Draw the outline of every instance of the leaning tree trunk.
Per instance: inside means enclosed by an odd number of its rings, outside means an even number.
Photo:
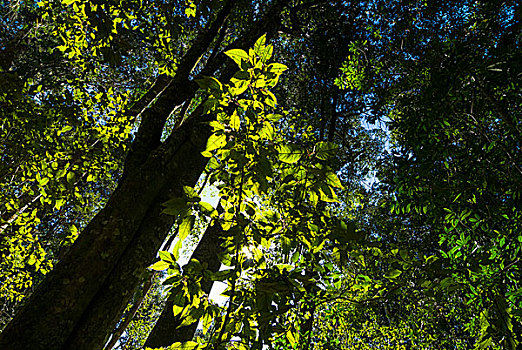
[[[121,259],[129,260],[128,246],[132,244],[133,250],[148,250],[152,248],[135,246],[142,243],[144,237],[134,237],[141,225],[147,225],[144,221],[154,215],[159,216],[159,203],[166,199],[163,191],[171,185],[169,179],[185,179],[178,184],[194,185],[199,175],[192,177],[192,184],[186,170],[195,168],[183,166],[195,161],[192,155],[203,147],[206,140],[204,130],[197,130],[188,122],[184,128],[188,134],[197,134],[198,139],[188,139],[168,161],[168,166],[163,166],[163,161],[153,153],[151,157],[140,170],[126,177],[111,196],[106,207],[89,223],[68,253],[42,283],[21,310],[9,324],[0,337],[0,349],[61,349],[76,325],[85,318],[84,314],[88,310],[107,286],[107,279],[113,272],[127,269],[130,274],[119,276],[118,280],[122,282],[129,277],[139,284],[142,272],[148,264],[141,262],[138,270],[132,266],[121,266]],[[153,245],[152,249],[157,249],[155,242],[161,243],[164,233],[158,231],[157,237],[150,237],[150,242],[145,245]],[[119,293],[118,298],[131,297],[135,284],[123,295]],[[164,216],[155,219],[162,222],[169,221],[172,225],[172,218]],[[166,222],[164,227],[168,233],[170,227]],[[135,263],[144,258],[138,255]],[[104,312],[108,317],[112,312]]]
[[[69,251],[49,274],[0,335],[0,349],[62,349],[80,320],[85,323],[85,313],[105,287],[107,278],[114,270],[120,260],[139,237],[135,237],[141,226],[154,215],[159,216],[160,201],[166,200],[165,190],[195,184],[205,165],[203,157],[198,154],[203,149],[209,133],[208,128],[193,121],[182,125],[170,139],[166,147],[158,147],[163,126],[173,108],[193,96],[197,85],[188,79],[190,72],[203,53],[207,50],[229,12],[234,1],[229,0],[215,21],[195,39],[194,44],[180,62],[176,76],[159,97],[153,107],[144,111],[142,122],[132,149],[127,158],[123,178],[105,206],[86,227]],[[158,220],[163,224],[158,235],[164,237],[172,224],[172,218],[165,216]],[[138,278],[130,289],[127,301],[142,278]],[[113,311],[105,310],[104,314],[113,319],[120,315],[113,316]],[[112,326],[107,330],[97,330],[103,333],[111,332]],[[140,261],[141,272],[147,265]],[[103,344],[88,349],[102,348]],[[122,309],[113,309],[121,314]],[[170,220],[170,226],[163,222]],[[148,253],[143,258],[150,259]]]
[[[181,125],[164,144],[159,141],[166,121],[172,110],[184,102],[188,103],[197,89],[196,84],[189,79],[192,69],[212,43],[235,1],[230,0],[225,3],[213,22],[197,37],[185,56],[181,59],[176,75],[163,89],[152,106],[143,111],[141,124],[131,150],[126,160],[123,177],[106,205],[86,227],[69,251],[44,280],[0,335],[0,349],[101,349],[134,291],[141,281],[143,271],[152,261],[162,241],[168,233],[173,221],[172,217],[161,215],[161,203],[170,196],[180,196],[183,185],[194,185],[205,166],[205,161],[200,155],[210,131],[203,120],[191,120]],[[278,27],[280,13],[289,0],[276,0],[267,15],[252,26],[251,30],[235,42],[232,47],[250,47],[263,32],[275,33]],[[215,56],[201,72],[212,76],[225,59],[221,54]]]
[[[188,326],[178,327],[181,323],[183,319],[179,317],[174,317],[173,311],[173,302],[175,295],[171,294],[167,300],[165,307],[158,320],[148,337],[144,346],[152,348],[167,347],[176,342],[184,342],[192,339],[197,326],[197,322]],[[223,249],[221,246],[222,241],[220,237],[222,230],[219,224],[207,227],[204,234],[192,255],[190,259],[195,259],[199,261],[208,263],[208,269],[212,272],[218,272],[221,265],[219,255]],[[209,294],[214,282],[207,280],[201,281],[201,287],[204,292]]]
[[[67,349],[83,349],[87,350],[103,347],[112,330],[115,326],[132,295],[135,288],[140,284],[143,272],[153,261],[161,245],[168,233],[174,221],[173,217],[161,214],[161,204],[170,198],[181,196],[183,186],[194,186],[197,180],[203,171],[207,160],[201,156],[210,133],[210,128],[206,126],[210,119],[208,114],[204,120],[202,114],[203,109],[201,105],[193,113],[190,120],[182,124],[180,128],[174,131],[167,141],[156,150],[162,154],[168,155],[173,152],[178,155],[172,162],[172,166],[179,168],[173,173],[182,175],[174,176],[167,175],[167,179],[173,179],[159,192],[163,195],[150,208],[137,232],[134,239],[129,245],[105,283],[91,303],[68,339],[66,345]],[[271,10],[264,17],[254,24],[249,31],[229,47],[248,49],[263,33],[274,35],[278,27],[278,19],[283,6],[289,0],[279,0]],[[227,81],[232,77],[236,70],[235,65],[229,65],[221,74],[221,81]],[[211,73],[220,66],[211,60],[203,70],[204,74]],[[185,86],[181,84],[167,87],[167,91],[171,90],[168,96],[172,94],[182,95],[184,90],[176,91],[173,86]],[[215,56],[218,61],[224,59],[224,54]],[[158,135],[159,128],[150,127]],[[163,124],[155,123],[159,125],[163,128]],[[217,27],[213,33],[217,33]]]
[[[174,221],[174,217],[167,215],[161,214],[162,208],[161,204],[173,197],[182,197],[183,186],[194,186],[205,167],[207,159],[199,154],[204,149],[207,140],[210,135],[210,128],[198,119],[194,119],[182,126],[183,130],[178,131],[176,135],[186,134],[186,139],[177,150],[174,165],[176,169],[175,173],[184,175],[179,180],[168,183],[162,189],[157,201],[151,205],[138,230],[139,234],[135,236],[100,290],[89,305],[66,342],[65,349],[83,349],[88,350],[102,347],[133,294],[134,290],[143,278],[143,273],[151,263],[169,231]]]

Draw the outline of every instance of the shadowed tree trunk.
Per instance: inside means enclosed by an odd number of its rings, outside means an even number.
[[[42,283],[26,304],[0,336],[0,348],[23,349],[35,348],[38,343],[41,349],[59,349],[77,324],[85,319],[84,312],[93,313],[92,304],[103,292],[116,293],[107,286],[115,283],[106,278],[117,270],[127,270],[128,274],[119,275],[117,281],[122,282],[131,277],[137,284],[113,297],[127,300],[132,296],[135,286],[140,283],[142,273],[150,260],[149,256],[135,256],[134,263],[128,266],[121,266],[122,258],[128,257],[128,245],[143,253],[150,248],[135,246],[143,241],[144,237],[133,237],[144,221],[156,215],[155,219],[165,226],[147,229],[157,232],[156,237],[150,237],[145,244],[156,249],[161,244],[164,234],[161,230],[170,228],[173,218],[159,215],[161,202],[167,199],[164,190],[170,186],[170,179],[184,179],[182,183],[178,182],[178,188],[187,185],[194,185],[200,174],[189,174],[187,170],[201,168],[205,165],[203,157],[192,156],[204,147],[209,130],[201,125],[195,129],[194,122],[183,125],[179,133],[187,137],[174,154],[169,155],[167,163],[154,152],[141,169],[123,180],[109,200],[106,206],[88,225],[66,255]],[[102,317],[111,317],[117,321],[119,317],[106,310]],[[148,262],[140,261],[146,258]],[[133,268],[135,263],[139,268]]]
[[[205,160],[200,154],[209,135],[209,128],[193,120],[184,124],[162,145],[160,139],[164,124],[173,108],[193,96],[196,86],[187,79],[192,68],[209,46],[231,8],[233,1],[229,1],[213,23],[196,38],[193,45],[181,61],[177,74],[152,107],[144,111],[141,124],[134,144],[127,158],[123,178],[106,205],[86,227],[68,253],[56,266],[0,335],[0,349],[61,349],[66,342],[73,343],[72,339],[67,340],[77,325],[89,323],[87,314],[92,314],[92,304],[102,293],[107,292],[108,276],[118,267],[128,270],[131,275],[119,275],[119,281],[134,276],[135,284],[118,296],[127,302],[141,281],[142,272],[150,260],[146,247],[137,248],[143,254],[134,257],[135,264],[140,266],[140,271],[118,265],[130,246],[135,249],[140,237],[136,235],[142,225],[153,216],[163,225],[157,228],[157,239],[150,238],[149,246],[156,248],[155,241],[162,240],[172,224],[173,218],[160,214],[160,204],[168,198],[166,194],[176,192],[179,197],[183,185],[194,185],[205,165]],[[116,320],[108,329],[112,330],[123,310],[112,305],[110,310],[104,310],[105,319]],[[88,347],[88,349],[101,348],[103,343]],[[98,332],[106,334],[108,330],[96,327]],[[115,309],[119,315],[113,315]]]
[[[138,285],[142,282],[143,272],[151,262],[173,223],[174,218],[166,215],[161,215],[161,203],[172,197],[181,197],[183,185],[194,186],[207,161],[200,155],[211,132],[208,126],[210,115],[195,117],[184,123],[162,144],[160,138],[166,121],[173,109],[182,104],[190,102],[198,87],[189,77],[193,68],[210,46],[236,1],[230,0],[225,2],[213,21],[200,33],[178,65],[176,76],[162,89],[153,105],[143,110],[141,124],[125,163],[124,172],[119,184],[105,206],[86,227],[68,252],[48,275],[0,335],[0,349],[97,349],[102,348]],[[252,25],[250,30],[228,47],[249,48],[262,33],[274,34],[278,28],[280,13],[289,0],[276,0],[264,17]],[[202,74],[213,75],[225,61],[224,54],[219,54],[202,69]],[[227,80],[233,73],[227,68],[222,75],[222,80]],[[164,80],[159,80],[153,88],[163,87]]]
[[[177,181],[173,181],[165,185],[158,196],[157,201],[150,206],[138,229],[139,235],[136,235],[111,272],[105,283],[89,305],[70,336],[66,344],[66,349],[93,349],[104,344],[108,336],[106,329],[112,329],[119,319],[128,302],[132,296],[136,287],[142,280],[143,273],[150,264],[172,226],[175,218],[172,216],[161,214],[163,208],[161,204],[173,197],[181,197],[183,186],[194,186],[208,161],[200,153],[204,148],[207,140],[210,135],[210,127],[201,123],[202,119],[193,119],[180,127],[184,130],[178,130],[176,135],[186,134],[186,141],[182,142],[177,153],[176,162],[177,173],[184,175]],[[116,308],[118,312],[106,312]],[[166,177],[172,179],[176,177]]]

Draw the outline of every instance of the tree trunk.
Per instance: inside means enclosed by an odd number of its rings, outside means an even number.
[[[143,273],[151,263],[173,224],[175,217],[160,213],[164,208],[160,205],[172,197],[181,197],[183,192],[183,186],[194,186],[205,167],[207,160],[201,154],[210,135],[210,128],[196,118],[181,126],[185,130],[178,130],[177,135],[186,133],[187,141],[182,143],[172,164],[176,169],[175,173],[181,176],[166,176],[166,179],[174,179],[163,187],[157,201],[151,205],[139,227],[138,232],[111,272],[105,283],[89,305],[70,336],[66,344],[66,349],[95,349],[103,346],[109,335],[107,331],[114,328],[133,293],[137,285],[141,282]]]
[[[194,185],[200,175],[195,173],[197,169],[203,170],[205,164],[203,157],[199,155],[205,144],[208,133],[208,127],[194,127],[194,123],[188,123],[177,131],[187,137],[177,151],[165,159],[154,152],[141,169],[123,180],[109,200],[106,207],[90,222],[70,250],[42,283],[37,290],[0,336],[0,348],[21,349],[59,349],[67,338],[86,310],[91,308],[93,300],[106,291],[107,285],[107,277],[115,272],[114,266],[118,273],[127,272],[117,277],[120,283],[130,277],[135,284],[129,289],[114,297],[121,298],[127,297],[126,303],[141,280],[142,271],[146,268],[151,258],[145,251],[158,248],[172,223],[173,218],[165,215],[160,215],[161,203],[166,200],[165,189],[171,188],[172,179],[181,179],[176,182],[178,190],[184,185]],[[147,225],[146,220],[153,218],[161,227],[147,227],[146,231],[156,233],[149,237],[133,237],[142,225]],[[125,267],[117,263],[123,258],[131,263]],[[129,245],[138,255],[130,259]],[[119,315],[113,316],[117,322]]]
[[[174,216],[160,215],[162,208],[161,204],[170,198],[181,196],[183,186],[194,186],[204,169],[206,161],[201,155],[211,131],[204,122],[210,121],[208,114],[206,120],[201,120],[202,107],[200,106],[193,113],[190,120],[182,124],[180,128],[174,131],[167,141],[155,151],[165,157],[174,152],[180,157],[175,157],[171,164],[178,169],[169,173],[178,175],[165,175],[164,178],[169,179],[168,185],[161,189],[162,196],[150,208],[136,234],[125,253],[118,261],[103,287],[99,291],[67,341],[67,349],[83,349],[88,350],[102,347],[108,338],[110,330],[114,328],[134,291],[141,281],[143,271],[152,263],[157,252],[174,222]],[[275,34],[281,9],[288,0],[279,0],[269,12],[244,35],[233,43],[230,47],[240,47],[246,49],[254,44],[255,40],[264,32]],[[145,131],[140,135],[155,135],[154,140],[160,137],[164,125],[150,118],[143,127]],[[183,96],[185,86],[190,86],[189,80],[185,85],[181,83],[168,85],[164,90],[167,96]],[[226,57],[222,54],[217,56],[216,61],[209,62],[203,71],[204,74],[212,74]],[[224,69],[220,79],[226,82],[237,70],[232,64],[228,69]],[[137,137],[136,142],[146,149],[157,146],[145,137]],[[136,146],[135,159],[126,164],[135,164],[136,159],[145,156]],[[219,29],[215,27],[213,31],[216,35]],[[132,172],[128,171],[128,176],[132,176]]]
[[[129,290],[117,294],[127,303],[134,290],[141,281],[141,274],[151,260],[149,249],[156,249],[156,241],[163,239],[173,222],[173,218],[165,215],[159,216],[162,201],[168,200],[166,190],[178,189],[178,196],[183,185],[194,185],[205,166],[204,159],[200,154],[209,135],[209,128],[194,121],[182,125],[166,143],[158,147],[163,126],[173,108],[193,96],[197,85],[187,79],[192,68],[209,46],[221,26],[214,23],[201,33],[180,63],[178,73],[171,83],[170,89],[165,89],[153,106],[145,111],[135,142],[127,158],[123,177],[106,205],[86,227],[71,249],[47,276],[35,292],[0,335],[0,349],[58,349],[62,348],[77,324],[87,322],[84,313],[108,286],[113,284],[114,278],[105,282],[116,266],[129,274],[116,276],[120,282],[130,277],[134,283]],[[144,231],[156,231],[156,235],[140,246],[145,239],[136,234],[152,217],[162,225],[157,229],[150,227]],[[112,330],[123,310],[110,304],[111,310],[105,310],[102,314],[115,322],[107,329],[102,330],[97,326],[97,331],[106,334]],[[224,21],[233,1],[228,1],[216,21]],[[118,265],[125,252],[125,260],[135,264],[131,267]],[[139,255],[134,257],[130,256],[128,246]],[[87,349],[102,348],[102,343]],[[138,278],[135,269],[140,269]],[[115,315],[113,310],[117,310],[119,314]],[[92,309],[86,312],[92,315]]]
[[[184,342],[192,339],[197,326],[197,322],[191,325],[177,328],[183,319],[174,316],[172,309],[175,295],[171,294],[167,300],[165,307],[157,322],[148,337],[144,346],[152,348],[162,347],[166,347],[176,342]],[[191,259],[195,259],[202,263],[207,263],[210,271],[215,272],[219,271],[221,264],[218,256],[222,250],[220,235],[222,231],[218,223],[213,226],[208,226],[201,240],[192,255]],[[212,287],[212,281],[205,280],[201,282],[201,287],[204,292],[209,294]]]
[[[160,140],[165,122],[173,109],[177,106],[192,99],[198,86],[189,79],[192,69],[212,43],[235,1],[225,1],[215,20],[200,33],[186,54],[180,61],[176,75],[160,93],[153,105],[143,111],[141,124],[125,163],[124,172],[119,184],[105,206],[90,222],[68,252],[48,275],[0,335],[0,349],[97,349],[102,348],[137,286],[142,280],[143,271],[151,263],[175,218],[161,214],[161,204],[171,196],[180,197],[183,185],[194,186],[205,165],[205,160],[200,154],[210,133],[208,125],[194,119],[182,124],[163,144]],[[271,8],[262,19],[255,23],[248,32],[230,46],[249,48],[264,31],[272,35],[277,31],[281,11],[290,0],[276,0]],[[226,58],[220,53],[202,70],[202,74],[213,75]]]

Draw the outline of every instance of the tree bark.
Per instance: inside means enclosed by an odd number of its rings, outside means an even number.
[[[171,187],[172,179],[177,179],[178,189],[184,185],[194,185],[199,174],[190,176],[189,170],[203,169],[202,156],[191,157],[203,149],[208,133],[208,127],[195,127],[193,123],[187,123],[178,130],[177,134],[184,134],[186,138],[177,151],[165,159],[155,151],[141,169],[121,183],[110,198],[106,206],[87,226],[70,250],[42,283],[37,290],[0,336],[0,348],[11,349],[59,349],[92,302],[102,290],[103,283],[126,252],[125,248],[131,245],[137,250],[136,263],[145,247],[140,245],[145,237],[133,237],[142,225],[148,225],[143,221],[154,217],[164,227],[151,227],[145,231],[157,231],[145,245],[159,246],[165,234],[171,226],[173,218],[166,215],[160,215],[161,203],[166,200],[165,189]],[[137,285],[140,281],[134,266],[120,267],[130,273],[120,277],[121,282],[128,277],[134,277]],[[139,267],[143,272],[151,258],[147,255],[147,263],[139,262]],[[126,292],[130,298],[136,285]],[[138,245],[131,243],[136,240]]]
[[[134,291],[141,281],[141,274],[153,261],[156,254],[174,222],[174,216],[160,215],[162,208],[161,204],[170,198],[181,196],[183,186],[194,186],[206,164],[206,159],[200,155],[210,134],[210,128],[201,123],[202,106],[199,106],[188,121],[182,124],[155,152],[167,157],[170,151],[180,155],[173,162],[179,169],[170,173],[178,176],[167,175],[168,185],[159,191],[164,195],[151,206],[133,240],[116,264],[107,281],[95,297],[67,341],[66,349],[84,349],[89,350],[103,346],[108,338],[108,329],[113,329]],[[249,31],[229,46],[246,49],[254,44],[255,40],[264,32],[273,35],[277,29],[279,15],[283,6],[289,0],[279,0],[262,19],[256,22]],[[144,118],[146,124],[140,126],[140,131],[145,130],[135,139],[134,158],[126,164],[134,164],[146,155],[142,148],[146,150],[157,146],[151,140],[156,140],[161,136],[164,120]],[[183,96],[184,91],[180,87],[191,87],[194,83],[187,80],[185,84],[175,81],[165,88],[164,93],[167,98],[174,96]],[[221,54],[203,69],[203,74],[211,74],[221,66],[220,62],[225,61],[225,55]],[[220,77],[222,81],[228,81],[236,70],[233,64],[224,69]],[[156,113],[166,109],[155,106]],[[217,34],[219,28],[214,27],[213,33]],[[142,135],[154,135],[153,139]],[[225,17],[220,17],[220,21],[225,21]],[[216,257],[215,263],[220,264]],[[197,55],[191,55],[195,60]],[[206,44],[211,45],[208,39]],[[195,92],[195,86],[191,93]]]
[[[166,215],[161,215],[161,204],[171,196],[180,197],[183,185],[194,186],[205,165],[205,160],[200,154],[210,133],[209,125],[201,123],[209,120],[189,120],[173,133],[166,142],[161,143],[160,138],[166,120],[173,109],[194,96],[198,86],[188,78],[194,66],[209,47],[236,1],[230,0],[225,3],[213,22],[196,38],[186,55],[181,59],[176,75],[158,95],[154,104],[142,111],[142,122],[126,160],[122,179],[105,206],[90,222],[68,252],[48,275],[0,335],[0,348],[17,350],[28,349],[95,349],[102,348],[137,286],[141,283],[143,272],[150,264],[173,223],[174,218]],[[265,16],[231,46],[250,47],[258,37],[265,32],[273,35],[277,30],[282,9],[290,0],[276,0]],[[224,54],[219,54],[202,70],[204,74],[213,75],[225,60]]]
[[[175,217],[169,215],[161,214],[163,208],[161,204],[173,197],[182,197],[183,186],[194,187],[208,160],[201,155],[210,134],[210,128],[197,119],[192,119],[177,131],[177,137],[186,133],[187,140],[181,144],[171,165],[177,169],[166,174],[166,180],[173,179],[162,188],[156,201],[150,206],[138,229],[138,233],[130,243],[128,247],[117,263],[104,284],[87,308],[66,343],[65,349],[94,349],[102,347],[110,334],[106,331],[113,329],[137,286],[141,282],[143,273],[151,263],[173,224]],[[179,176],[168,176],[174,173]]]
[[[123,177],[107,204],[86,227],[71,249],[47,276],[35,292],[0,335],[0,349],[61,349],[66,342],[71,343],[70,336],[78,322],[85,323],[86,318],[83,314],[109,283],[105,282],[131,244],[139,256],[132,260],[139,260],[140,254],[144,256],[137,264],[142,272],[150,260],[149,254],[145,254],[145,247],[132,244],[133,240],[144,241],[134,236],[152,215],[162,224],[156,231],[156,238],[146,243],[154,249],[158,237],[164,237],[171,225],[173,218],[163,215],[159,217],[161,203],[166,200],[165,190],[195,184],[204,167],[200,153],[209,135],[209,128],[191,121],[179,128],[165,147],[158,147],[161,134],[166,119],[174,107],[193,95],[196,90],[195,83],[190,84],[188,76],[199,58],[207,49],[220,27],[213,23],[195,41],[193,46],[180,62],[178,73],[171,84],[171,89],[167,88],[169,93],[160,95],[153,107],[146,110],[132,149],[127,158]],[[121,307],[117,316],[104,311],[114,323],[101,333],[110,333],[121,314]],[[120,297],[126,296],[125,303],[142,279],[133,278],[134,285]],[[227,14],[233,1],[229,1],[223,8]],[[119,269],[131,271],[130,278],[137,267]],[[103,343],[88,349],[102,348]],[[227,17],[218,15],[218,19],[223,21]],[[120,281],[126,277],[119,276]],[[198,168],[200,173],[195,176]]]

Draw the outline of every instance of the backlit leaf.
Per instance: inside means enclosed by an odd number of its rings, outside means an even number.
[[[157,271],[162,271],[167,269],[170,265],[168,262],[162,260],[155,263],[151,266],[150,265],[150,269]]]
[[[314,153],[317,158],[322,160],[326,160],[331,157],[335,155],[338,150],[338,146],[330,142],[326,142],[320,141],[322,142],[318,142],[315,146]]]
[[[212,134],[208,139],[205,151],[208,152],[221,148],[226,144],[226,135],[224,134]]]
[[[257,40],[255,44],[254,45],[254,51],[258,56],[262,57],[263,54],[265,50],[266,37],[266,33],[265,35],[263,35],[259,38]]]
[[[386,278],[390,279],[394,279],[398,277],[402,273],[401,271],[396,269],[391,269],[393,270],[389,270],[385,275]]]
[[[273,63],[269,65],[269,71],[276,74],[280,74],[287,70],[289,68],[285,65],[280,63]]]
[[[298,146],[292,145],[279,145],[277,148],[279,154],[278,155],[279,160],[286,163],[291,164],[296,163],[302,156],[302,151]]]
[[[233,60],[241,67],[241,61],[244,60],[248,60],[249,58],[248,54],[244,50],[238,49],[232,49],[225,52],[225,54]]]

